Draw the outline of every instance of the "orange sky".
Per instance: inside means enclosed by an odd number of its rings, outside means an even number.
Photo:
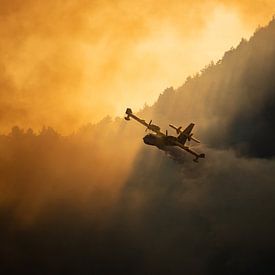
[[[170,86],[178,87],[183,84],[186,77],[195,73],[212,60],[216,61],[222,57],[225,51],[238,44],[242,37],[249,38],[258,25],[266,25],[275,12],[275,0],[258,1],[222,1],[158,0],[131,2],[126,0],[114,1],[103,0],[99,1],[76,0],[60,1],[39,1],[31,0],[21,1],[17,0],[13,1],[1,0],[0,23],[1,42],[0,47],[0,132],[6,132],[13,124],[40,129],[42,125],[51,125],[66,134],[86,122],[96,122],[106,115],[122,115],[126,107],[130,106],[135,110],[141,108],[146,101],[149,105],[156,100],[160,92]]]

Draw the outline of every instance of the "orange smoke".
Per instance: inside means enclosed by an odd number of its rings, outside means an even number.
[[[1,132],[6,132],[15,124],[25,127],[32,127],[38,130],[44,125],[49,125],[65,133],[69,133],[84,123],[91,121],[97,121],[107,114],[120,115],[128,105],[136,109],[141,108],[145,102],[153,103],[161,91],[167,87],[181,85],[187,76],[196,72],[212,60],[216,60],[222,57],[224,51],[238,44],[242,36],[247,36],[252,33],[258,24],[265,24],[274,13],[274,1],[195,1],[140,1],[136,3],[123,0],[117,1],[79,1],[71,0],[64,2],[49,1],[39,2],[33,0],[12,2],[4,0],[1,4],[1,20],[0,33],[1,37],[0,54],[1,85],[0,98],[0,122]]]

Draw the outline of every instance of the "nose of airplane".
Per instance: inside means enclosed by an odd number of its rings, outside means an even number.
[[[149,144],[149,140],[150,140],[148,136],[147,135],[143,137],[143,140],[145,144]]]
[[[143,139],[144,143],[150,145],[154,145],[154,137],[150,134],[149,134],[143,137]]]

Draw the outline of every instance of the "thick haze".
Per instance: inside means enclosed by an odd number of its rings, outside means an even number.
[[[150,1],[28,1],[1,1],[0,10],[0,216],[0,274],[199,274],[275,274],[274,255],[275,171],[275,124],[275,18],[263,29],[257,25],[266,25],[274,13],[275,1]],[[192,157],[179,149],[166,154],[159,150],[143,144],[144,128],[133,121],[104,116],[122,114],[128,105],[135,111],[142,107],[145,101],[153,104],[142,109],[138,114],[147,121],[151,119],[164,130],[170,122],[183,127],[191,122],[196,123],[194,135],[203,141],[195,150],[206,153],[206,158],[197,164],[192,162]],[[253,35],[250,39],[241,41],[241,37]]]
[[[262,1],[138,1],[138,3],[129,1],[42,1],[10,1],[2,0],[0,12],[0,33],[1,37],[0,50],[0,132],[7,132],[14,125],[39,129],[44,125],[49,125],[65,133],[69,133],[84,123],[98,121],[107,114],[120,115],[128,105],[138,110],[146,103],[153,103],[160,91],[169,86],[180,86],[188,75],[192,75],[212,60],[217,60],[222,57],[224,51],[237,44],[243,36],[248,37],[259,24],[266,24],[275,12],[275,0]]]

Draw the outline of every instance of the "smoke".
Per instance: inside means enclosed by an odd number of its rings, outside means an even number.
[[[270,17],[274,15],[274,0],[269,1],[269,0],[265,1],[255,0],[253,2],[245,0],[237,1],[232,1],[225,0],[221,1],[224,5],[230,8],[230,7],[238,10],[240,15],[244,18],[244,22],[248,23],[253,22],[254,26],[262,25],[266,22],[264,22],[264,18],[266,18]]]
[[[37,135],[30,129],[25,131],[15,126],[9,135],[0,137],[0,148],[1,152],[0,163],[1,176],[0,181],[0,206],[4,209],[8,208],[14,221],[27,226],[33,224],[36,220],[50,204],[59,201],[85,208],[93,201],[91,212],[102,210],[111,205],[116,201],[123,183],[131,170],[132,163],[139,146],[135,137],[130,133],[125,132],[123,124],[120,120],[114,121],[107,117],[96,125],[87,125],[73,135],[65,137],[59,134],[51,128],[45,128]],[[122,134],[129,138],[122,139]],[[120,144],[119,150],[115,144]]]
[[[141,147],[144,129],[133,123],[107,117],[97,124],[88,124],[70,136],[62,136],[51,128],[44,127],[40,133],[15,127],[9,134],[0,136],[0,211],[1,227],[0,272],[7,274],[31,273],[48,274],[92,274],[182,274],[275,274],[273,259],[275,247],[273,238],[274,226],[275,195],[274,178],[274,148],[268,141],[274,138],[273,112],[274,108],[274,20],[267,28],[259,30],[249,42],[243,41],[236,50],[231,50],[226,53],[223,60],[204,69],[201,74],[187,79],[186,83],[177,90],[171,88],[164,91],[154,106],[145,108],[140,114],[146,120],[151,118],[162,127],[170,122],[183,126],[192,121],[196,122],[195,135],[207,144],[197,148],[206,154],[206,159],[196,163],[192,162],[192,156],[179,154],[176,150],[170,151],[171,158],[155,148]],[[13,88],[16,82],[10,80],[9,74],[3,73],[3,86],[17,99],[19,94]],[[45,74],[58,86],[62,81],[53,74]],[[62,52],[55,56],[57,63],[63,64]],[[68,80],[74,83],[73,72],[71,78],[68,69]],[[44,72],[50,71],[46,62]],[[18,10],[26,8],[19,5]]]
[[[275,206],[273,200],[275,193],[273,182],[274,174],[273,169],[275,161],[263,161],[256,159],[250,160],[236,157],[234,151],[219,151],[206,149],[207,161],[196,164],[187,161],[184,166],[175,164],[172,160],[155,155],[153,161],[147,162],[153,155],[147,152],[142,152],[136,162],[136,168],[125,186],[123,210],[130,221],[129,230],[133,239],[136,235],[140,238],[136,241],[137,250],[141,249],[147,265],[143,267],[147,272],[165,274],[169,273],[176,274],[183,272],[201,274],[249,274],[252,270],[256,273],[265,265],[266,275],[274,269],[271,259],[271,253],[274,249],[274,243],[270,238],[274,225],[272,215]]]
[[[120,191],[119,199],[106,204],[107,195],[106,190],[89,195],[90,203],[82,203],[74,189],[71,198],[66,193],[63,198],[51,199],[36,218],[34,223],[29,224],[15,223],[10,214],[10,208],[1,207],[2,232],[1,271],[16,274],[25,270],[44,273],[85,273],[109,274],[113,273],[128,274],[152,273],[165,274],[178,274],[182,272],[201,274],[255,274],[263,270],[265,275],[274,272],[273,256],[275,245],[271,237],[273,233],[274,225],[273,213],[275,209],[274,200],[274,161],[266,160],[238,158],[233,151],[219,151],[206,148],[207,160],[196,164],[191,161],[179,165],[159,151],[143,149],[135,160],[133,171]],[[83,185],[83,179],[73,180],[73,182]],[[70,171],[67,178],[71,177]]]
[[[70,0],[65,3],[58,1],[39,2],[31,0],[23,2],[2,0],[1,5],[1,25],[0,29],[1,41],[0,49],[1,71],[0,121],[1,131],[6,133],[15,124],[25,128],[31,127],[38,131],[44,125],[50,125],[56,129],[68,134],[89,121],[98,121],[107,114],[120,114],[128,104],[135,108],[140,108],[145,101],[154,102],[158,92],[168,85],[179,85],[187,75],[198,70],[203,64],[219,57],[223,51],[239,41],[240,37],[251,32],[256,26],[251,23],[249,32],[238,19],[242,15],[246,22],[265,22],[273,13],[273,1],[256,1],[252,3],[245,1],[232,2],[224,1],[166,1],[141,1],[137,4],[126,1],[76,1]],[[230,26],[235,28],[229,39],[225,36],[220,39],[216,32],[231,32]],[[211,34],[214,28],[216,39],[214,44]],[[217,29],[217,25],[222,25],[224,29]]]

